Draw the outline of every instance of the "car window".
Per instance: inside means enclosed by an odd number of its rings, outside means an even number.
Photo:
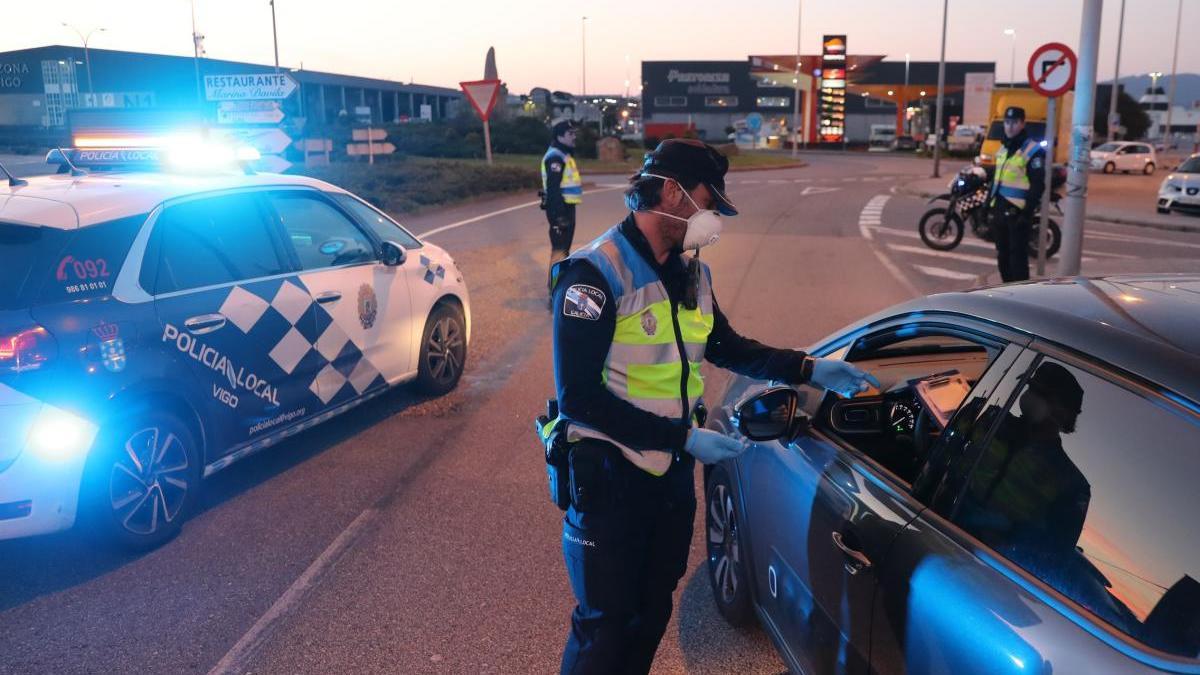
[[[297,255],[302,269],[309,270],[367,262],[376,260],[374,245],[362,231],[340,211],[320,196],[297,191],[272,192],[267,198],[275,211],[289,240]]]
[[[47,227],[40,227],[0,222],[0,260],[4,261],[0,271],[0,311],[28,307],[33,297],[45,282],[55,274],[55,263],[70,237],[70,231]]]
[[[1114,143],[1106,143],[1099,146],[1095,149],[1098,152],[1112,152],[1118,149],[1118,145]]]
[[[79,228],[63,250],[51,259],[52,267],[38,296],[38,303],[46,303],[93,298],[109,295],[133,242],[149,215],[145,213]],[[44,261],[34,263],[40,268]],[[24,263],[19,261],[16,267],[22,267]]]
[[[1178,172],[1185,173],[1200,173],[1200,156],[1189,158],[1178,167]]]
[[[1200,494],[1194,486],[1200,467],[1200,420],[1164,401],[1119,385],[1071,365],[1046,357],[1035,366],[979,456],[951,518],[985,544],[1125,634],[1161,651],[1195,658],[1200,655],[1200,537],[1195,536],[1195,514],[1200,511]]]
[[[917,393],[917,382],[939,376],[955,379],[963,385],[963,394],[978,382],[1002,349],[1002,345],[941,329],[907,326],[889,329],[860,338],[849,349],[845,358],[875,376],[882,386],[850,399],[805,388],[801,389],[802,407],[819,430],[834,436],[877,462],[905,482],[912,483],[924,465],[930,450],[940,435],[940,428],[925,412]],[[959,396],[947,404],[950,417],[965,398]]]
[[[279,274],[287,271],[257,198],[249,193],[197,199],[166,207],[157,220],[155,227],[157,255],[156,275],[142,275],[142,285],[153,293],[165,293],[234,282]]]
[[[392,241],[401,245],[406,249],[415,249],[421,246],[420,242],[397,223],[380,211],[349,194],[341,193],[326,193],[363,225],[370,229],[383,241]]]

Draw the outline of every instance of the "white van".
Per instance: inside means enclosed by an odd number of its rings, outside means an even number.
[[[869,143],[869,151],[889,151],[896,137],[895,130],[895,126],[891,124],[872,124],[870,128]]]

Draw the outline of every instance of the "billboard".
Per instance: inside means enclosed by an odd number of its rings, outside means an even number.
[[[846,56],[846,35],[825,35],[822,42],[821,81],[819,119],[819,136],[823,142],[842,142],[845,136]]]
[[[991,94],[994,87],[994,73],[982,72],[978,73],[965,73],[963,118],[961,123],[965,125],[986,127],[989,123]]]

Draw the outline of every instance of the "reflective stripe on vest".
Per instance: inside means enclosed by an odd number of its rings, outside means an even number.
[[[613,295],[610,301],[616,304],[616,326],[603,371],[603,382],[610,392],[637,407],[657,415],[678,420],[690,420],[705,389],[700,369],[714,321],[711,281],[707,266],[702,263],[696,309],[688,309],[682,306],[673,307],[665,287],[652,267],[636,250],[617,226],[554,267],[552,277],[556,283],[564,266],[580,261],[588,261],[604,275]],[[639,452],[612,440],[600,431],[583,427],[573,421],[568,428],[568,439],[597,438],[615,443],[631,462],[652,474],[661,475],[670,467],[671,453],[653,450]],[[682,340],[686,359],[681,359],[678,340]],[[678,321],[678,338],[674,329]]]
[[[556,156],[564,163],[563,175],[559,186],[566,204],[580,204],[583,198],[582,180],[574,157],[554,147],[550,147],[542,158],[541,173],[543,191],[547,186],[546,160]]]
[[[1007,146],[1002,146],[997,154],[996,163],[995,184],[993,190],[993,205],[995,196],[1001,196],[1018,208],[1024,208],[1026,204],[1031,185],[1027,173],[1027,166],[1033,156],[1041,147],[1038,141],[1029,138],[1017,153],[1010,155]]]

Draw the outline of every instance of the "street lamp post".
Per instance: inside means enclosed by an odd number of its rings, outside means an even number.
[[[1117,127],[1116,118],[1121,50],[1123,38],[1123,27],[1125,8],[1125,0],[1122,0],[1121,5],[1118,28],[1118,40],[1116,52],[1116,58],[1110,98],[1109,110],[1107,122],[1108,130],[1108,141],[1112,142],[1116,140]]]
[[[1176,75],[1179,45],[1180,30],[1182,18],[1183,0],[1179,0],[1178,6],[1174,53],[1172,64],[1171,83],[1169,90],[1166,121],[1166,127],[1164,133],[1164,150],[1169,152],[1171,141],[1172,110],[1175,97],[1177,77]]]
[[[1008,28],[1004,30],[1004,34],[1009,36],[1012,38],[1011,45],[1010,68],[1010,88],[1015,87],[1015,35],[1016,37],[1015,29]]]
[[[933,178],[939,177],[941,155],[940,150],[941,146],[940,142],[942,133],[944,97],[945,65],[945,57],[948,15],[948,0],[944,0],[943,15],[943,25],[938,75],[937,101],[936,106],[934,159]]]
[[[279,73],[279,67],[278,44],[276,23],[275,0],[270,0],[269,4],[271,8],[274,51],[274,69],[275,73]]]
[[[581,69],[582,81],[581,85],[582,89],[581,95],[586,96],[586,23],[587,17],[583,16],[581,20]]]
[[[1159,71],[1148,73],[1152,80],[1152,83],[1150,91],[1150,96],[1157,96],[1157,80],[1162,77],[1163,73]],[[1154,130],[1157,134],[1159,127],[1157,120],[1154,123]]]
[[[801,32],[802,0],[798,0],[796,59],[794,78],[794,85],[792,131],[793,135],[791,152],[793,159],[797,156],[800,139],[800,77],[802,72],[801,65]]]
[[[908,126],[908,104],[910,97],[908,89],[909,85],[910,57],[910,53],[905,53],[905,69],[904,86],[902,90],[902,98],[904,99],[905,113],[905,126]],[[906,131],[911,133],[911,129],[906,129]]]
[[[88,90],[89,96],[94,96],[94,92],[88,47],[89,40],[92,35],[97,32],[103,32],[107,29],[101,27],[95,28],[88,32],[86,35],[77,28],[63,21],[62,26],[72,29],[78,34],[82,42],[83,46],[85,61],[85,66],[88,82]]]

